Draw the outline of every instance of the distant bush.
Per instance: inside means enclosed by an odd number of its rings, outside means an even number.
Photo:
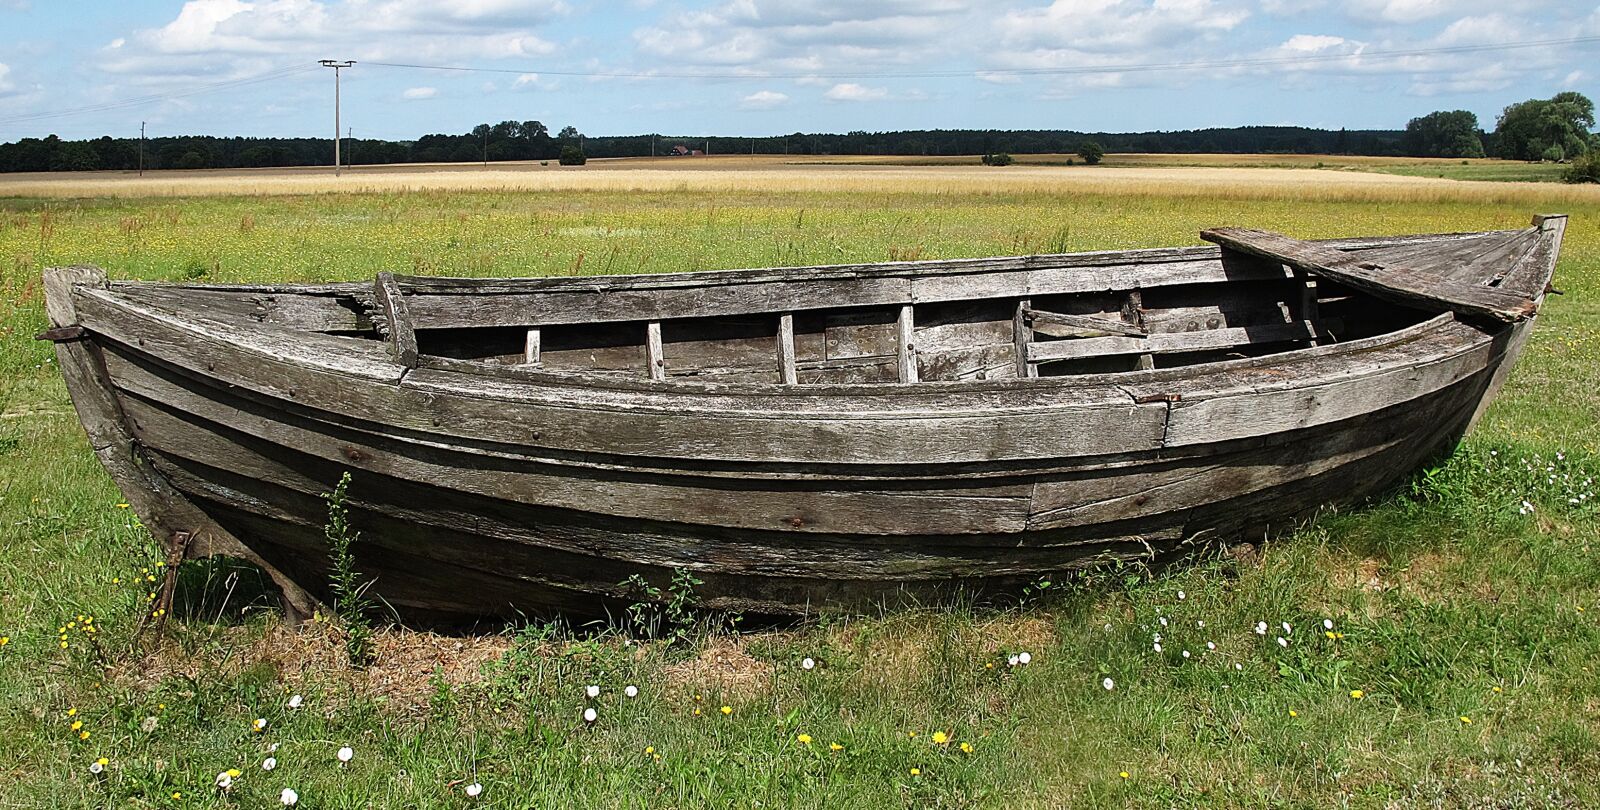
[[[982,164],[992,166],[1004,166],[1011,165],[1014,161],[1011,155],[1004,153],[998,153],[994,154],[986,154],[982,156]]]
[[[585,165],[587,160],[586,156],[579,147],[569,145],[563,147],[558,158],[560,165],[568,166],[573,165]]]
[[[1574,160],[1563,174],[1563,180],[1569,183],[1600,183],[1600,152],[1592,150]]]
[[[1103,147],[1097,142],[1091,140],[1083,142],[1078,148],[1077,153],[1083,160],[1085,164],[1092,165],[1096,165],[1100,163],[1105,153]]]

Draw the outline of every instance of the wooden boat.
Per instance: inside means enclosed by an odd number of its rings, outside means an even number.
[[[249,286],[112,282],[92,267],[47,272],[48,309],[61,367],[91,444],[141,519],[179,558],[224,553],[257,562],[283,587],[290,615],[307,610],[326,582],[325,494],[349,471],[358,568],[376,580],[375,592],[404,615],[425,620],[559,612],[587,615],[636,600],[636,577],[661,586],[680,568],[699,578],[702,604],[760,614],[863,609],[888,601],[1003,592],[1098,561],[1147,558],[1285,530],[1324,504],[1353,501],[1389,485],[1466,432],[1507,375],[1547,291],[1566,219],[1552,214],[1521,230],[1304,242],[1264,232],[1224,229],[1201,234],[1218,246],[962,260],[630,276],[494,280],[380,276],[372,283]]]

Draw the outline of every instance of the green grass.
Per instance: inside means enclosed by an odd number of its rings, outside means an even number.
[[[1594,506],[1600,447],[1600,207],[1567,210],[1573,215],[1553,297],[1511,382],[1463,449],[1407,490],[1324,520],[1253,555],[1226,556],[1161,572],[1107,571],[1014,609],[913,612],[698,639],[688,646],[629,641],[612,632],[529,625],[474,638],[380,631],[371,668],[346,668],[340,635],[324,622],[298,634],[279,629],[258,577],[224,562],[185,564],[177,613],[164,633],[137,632],[158,555],[89,451],[38,331],[44,324],[37,273],[45,264],[100,263],[116,278],[240,281],[362,279],[381,269],[472,275],[626,272],[1192,244],[1200,227],[1237,223],[1309,237],[1519,227],[1533,210],[1500,204],[1191,199],[1158,195],[916,194],[882,193],[660,192],[408,194],[140,200],[0,201],[0,639],[0,807],[260,807],[292,786],[305,807],[1074,806],[1582,806],[1599,804],[1600,518]],[[219,771],[242,770],[230,794],[212,786]],[[1011,669],[1005,657],[1023,650],[1033,663]],[[483,783],[475,801],[451,781]],[[357,756],[341,768],[333,753],[344,744]],[[101,755],[111,762],[100,777],[87,769]],[[274,742],[277,770],[259,768]],[[56,630],[72,621],[64,651]],[[80,613],[102,630],[83,633]]]
[[[1365,170],[1419,177],[1432,177],[1461,180],[1504,182],[1562,182],[1567,166],[1554,163],[1532,163],[1516,161],[1493,161],[1452,164],[1428,164],[1361,167]]]

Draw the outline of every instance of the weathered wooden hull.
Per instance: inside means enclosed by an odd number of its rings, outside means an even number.
[[[353,521],[364,533],[357,560],[383,600],[412,617],[502,617],[539,613],[594,614],[634,599],[625,582],[636,575],[660,584],[684,568],[703,581],[696,594],[708,605],[763,614],[869,609],[883,604],[1013,592],[1030,581],[1111,559],[1152,560],[1201,545],[1276,534],[1327,504],[1355,501],[1392,484],[1467,430],[1510,366],[1532,319],[1505,324],[1467,323],[1447,313],[1360,340],[1192,366],[1067,377],[915,385],[651,388],[648,384],[578,384],[557,377],[486,377],[445,362],[416,368],[396,363],[383,345],[317,334],[286,341],[278,332],[153,309],[81,275],[55,283],[53,320],[82,327],[87,338],[58,344],[63,367],[94,446],[146,522],[164,539],[178,538],[188,554],[233,553],[262,563],[300,606],[326,582],[325,493],[349,470]]]

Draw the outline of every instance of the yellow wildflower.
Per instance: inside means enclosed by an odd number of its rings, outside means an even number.
[[[843,750],[844,746],[835,742],[836,743],[830,743],[829,749],[836,752]]]
[[[1126,771],[1121,771],[1119,774],[1120,778],[1125,780],[1130,778],[1131,774]]]
[[[100,757],[95,762],[103,767],[109,765],[109,759],[105,757]]]
[[[941,745],[946,744],[949,740],[948,735],[942,731],[935,731],[931,737],[933,743]]]
[[[700,707],[694,707],[692,714],[697,717],[702,715]]]
[[[1497,685],[1492,687],[1492,692],[1498,694],[1502,692],[1502,687]]]
[[[1459,719],[1464,725],[1470,725],[1472,721],[1470,717],[1465,715],[1461,715]]]
[[[721,706],[719,711],[724,715],[731,715],[732,711],[731,706],[725,705]]]
[[[1364,698],[1364,694],[1363,690],[1355,689],[1350,692],[1349,694],[1352,699],[1360,700],[1360,699]]]
[[[71,707],[66,711],[66,716],[71,717],[77,715],[77,710],[75,707]]]
[[[964,753],[970,754],[973,753],[974,749],[973,745],[969,742],[963,741],[960,745],[960,750]]]
[[[0,636],[0,647],[4,647],[10,643],[10,636]]]
[[[126,509],[130,508],[130,504],[124,502],[120,502],[116,504],[116,508],[122,509]]]
[[[922,775],[920,768],[912,767],[909,771],[910,775],[914,777]]]
[[[90,738],[91,732],[87,730],[84,730],[79,733],[79,740],[86,740]]]
[[[652,746],[647,746],[644,750],[645,755],[651,755],[655,753],[655,748]]]
[[[809,745],[812,743],[813,739],[809,734],[802,733],[797,735],[796,739],[800,744]]]
[[[1288,711],[1288,715],[1292,718],[1298,718],[1298,712],[1292,709]]]
[[[76,731],[80,730],[84,725],[82,721],[75,721],[70,725],[71,730]]]

